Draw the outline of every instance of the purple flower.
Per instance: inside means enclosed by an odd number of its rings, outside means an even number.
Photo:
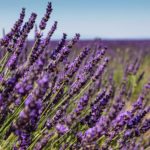
[[[143,133],[147,132],[150,128],[150,119],[146,119],[143,123],[140,129],[140,132]]]
[[[143,110],[139,110],[139,112],[132,118],[131,118],[127,124],[127,126],[128,128],[132,128],[136,126],[136,125],[140,123],[141,119],[148,113],[150,109],[148,108],[147,108]]]
[[[57,54],[60,53],[61,49],[64,47],[66,40],[67,34],[63,33],[63,36],[61,40],[56,48],[56,49],[53,50],[50,56],[51,59],[56,60]]]
[[[44,30],[46,26],[46,24],[48,20],[50,17],[50,15],[52,11],[52,7],[50,2],[48,2],[48,3],[45,16],[43,17],[40,23],[39,28],[42,30]]]
[[[59,132],[57,133],[64,134],[69,131],[69,129],[66,125],[60,124],[58,123],[56,126],[56,130]]]
[[[13,65],[17,58],[17,55],[15,54],[13,55],[12,55],[7,64],[8,67],[11,67]]]

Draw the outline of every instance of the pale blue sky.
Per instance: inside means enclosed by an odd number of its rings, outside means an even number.
[[[51,16],[51,19],[48,24],[47,29],[48,30],[54,21],[58,21],[58,28],[54,35],[54,38],[57,39],[61,37],[63,32],[67,33],[68,37],[72,37],[76,33],[80,33],[82,38],[82,39],[87,38],[93,38],[97,37],[104,38],[150,38],[150,0],[51,0],[53,7],[53,12]],[[15,21],[18,17],[22,7],[26,7],[26,20],[32,11],[38,13],[37,23],[40,20],[45,12],[45,10],[48,0],[0,0],[0,30],[4,27],[6,31],[10,31],[9,30]],[[30,38],[33,37],[33,33],[31,33]]]

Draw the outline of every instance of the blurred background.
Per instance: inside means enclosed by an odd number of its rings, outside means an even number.
[[[76,1],[70,0],[51,0],[53,7],[53,12],[51,16],[51,20],[48,25],[45,33],[49,30],[54,21],[58,21],[58,28],[56,32],[53,37],[55,39],[60,39],[63,32],[67,33],[69,39],[76,33],[81,33],[81,39],[91,39],[95,38],[110,39],[150,39],[150,1],[148,0],[99,0],[74,0]],[[2,30],[5,26],[6,33],[10,31],[10,29],[19,16],[22,7],[26,7],[26,21],[32,12],[38,13],[37,24],[43,16],[45,12],[45,10],[48,0],[1,0],[0,9],[0,37],[2,37]],[[31,40],[34,36],[34,32],[32,32],[29,37]]]

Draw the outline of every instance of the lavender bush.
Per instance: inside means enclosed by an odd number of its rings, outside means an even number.
[[[87,150],[138,150],[147,149],[150,143],[149,139],[150,119],[150,107],[149,103],[150,95],[150,84],[147,64],[144,62],[149,54],[147,50],[139,50],[140,56],[136,57],[137,50],[129,52],[128,48],[122,51],[117,48],[115,52],[110,48],[105,46],[105,42],[98,40],[87,42],[79,42],[80,34],[76,34],[71,40],[67,40],[67,36],[64,32],[61,40],[53,46],[51,39],[57,27],[57,22],[55,22],[45,37],[43,35],[43,31],[46,27],[52,11],[52,5],[49,1],[46,11],[39,25],[35,29],[35,35],[34,42],[28,42],[28,36],[31,30],[35,27],[35,23],[37,15],[36,13],[32,13],[27,22],[24,22],[25,12],[23,7],[19,18],[15,23],[10,32],[5,35],[0,41],[0,120],[0,149],[29,150],[80,150],[78,149]]]

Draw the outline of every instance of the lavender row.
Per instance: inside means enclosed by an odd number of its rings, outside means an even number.
[[[25,13],[25,9],[23,8],[18,19],[15,23],[10,32],[5,35],[0,41],[0,56],[1,60],[0,71],[0,149],[29,150],[33,149],[38,150],[46,149],[50,150],[54,149],[63,150],[76,150],[80,149],[87,150],[97,150],[118,149],[122,150],[129,149],[145,149],[149,147],[150,117],[149,119],[150,109],[149,100],[150,82],[148,79],[147,66],[143,65],[148,55],[147,51],[139,51],[141,55],[135,58],[135,52],[123,51],[119,50],[115,52],[110,48],[105,46],[105,42],[98,40],[81,44],[79,41],[80,37],[78,33],[71,39],[67,41],[67,34],[63,32],[62,39],[53,47],[52,37],[57,27],[57,22],[56,20],[45,37],[43,32],[46,28],[52,12],[52,5],[49,1],[46,11],[38,27],[36,24],[37,13],[32,13],[27,22],[24,22]],[[28,35],[35,26],[35,31],[34,42],[28,42]],[[117,52],[120,55],[116,56]]]

